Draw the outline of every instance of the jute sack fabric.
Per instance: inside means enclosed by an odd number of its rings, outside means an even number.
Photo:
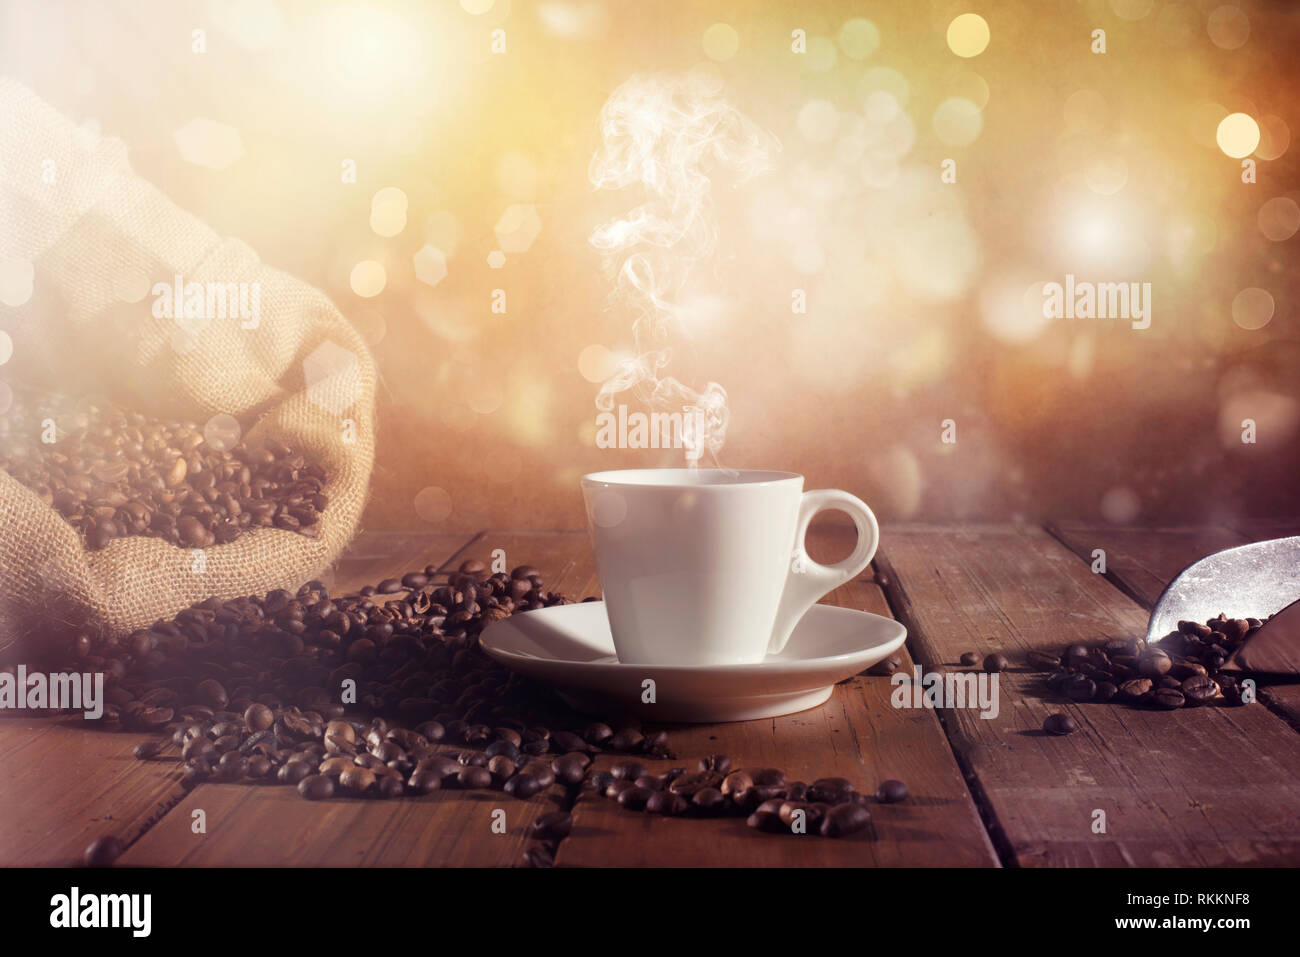
[[[326,469],[328,503],[313,538],[277,528],[250,528],[231,543],[207,548],[201,556],[150,537],[117,538],[99,551],[87,551],[78,533],[31,491],[0,471],[0,648],[55,642],[54,633],[87,624],[121,636],[211,596],[232,597],[297,586],[321,573],[338,557],[358,528],[373,463],[376,368],[361,337],[322,292],[262,263],[245,244],[221,237],[132,172],[122,143],[90,133],[13,81],[0,79],[0,260],[5,270],[0,326],[12,340],[12,355],[0,371],[0,380],[37,382],[75,394],[106,394],[135,412],[202,423],[222,412],[238,419],[250,444],[271,436]],[[155,317],[154,283],[173,283],[178,275],[187,283],[255,283],[261,305],[255,328],[239,318]],[[21,281],[30,263],[29,296]]]

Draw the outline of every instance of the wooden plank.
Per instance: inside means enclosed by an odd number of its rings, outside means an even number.
[[[184,796],[173,760],[140,761],[130,753],[136,745],[157,736],[141,733],[92,730],[76,716],[11,718],[0,721],[0,867],[31,866],[71,866],[79,864],[86,846],[101,836],[113,835],[125,842],[135,840]]]
[[[1104,549],[1107,573],[1118,587],[1148,610],[1155,604],[1167,583],[1191,563],[1214,552],[1245,543],[1246,539],[1228,528],[1219,526],[1140,528],[1121,528],[1073,522],[1052,522],[1047,530],[1090,564],[1094,561],[1093,550]]]
[[[74,717],[19,717],[0,719],[0,866],[70,865],[78,862],[86,846],[96,838],[111,833],[129,845],[185,798],[176,761],[166,756],[141,762],[130,753],[136,744],[156,736],[140,733],[103,731]],[[324,576],[337,588],[353,588],[378,579],[369,577],[396,567],[407,569],[444,559],[465,543],[468,535],[382,534],[361,535],[340,564]]]
[[[559,786],[524,802],[498,792],[438,792],[429,796],[386,801],[340,798],[318,803],[306,802],[290,787],[204,784],[187,796],[178,807],[122,856],[124,866],[510,866],[522,863],[532,819],[563,804],[567,797]],[[509,563],[535,565],[544,573],[546,589],[572,592],[572,542],[582,537],[571,533],[491,533],[480,534],[458,548],[459,540],[441,540],[442,554],[453,555],[439,566],[452,569],[471,557],[490,563],[494,549],[503,549]],[[351,577],[339,584],[347,590],[438,561],[438,556],[416,539],[394,536],[387,538],[364,537],[341,566]],[[205,811],[207,834],[193,835],[189,825],[195,810]],[[505,811],[506,834],[491,831],[493,811]]]
[[[912,797],[897,805],[872,805],[873,827],[846,839],[832,840],[817,836],[756,833],[739,818],[712,820],[669,818],[624,810],[614,802],[585,792],[576,801],[573,832],[559,845],[556,866],[745,867],[997,865],[998,860],[933,710],[892,708],[888,678],[859,676],[838,685],[829,701],[819,708],[775,719],[708,725],[664,725],[678,760],[643,762],[660,773],[674,766],[694,767],[699,756],[725,752],[737,767],[780,767],[790,779],[810,781],[823,776],[842,776],[854,781],[860,790],[872,791],[880,781],[895,777],[908,783]],[[866,575],[827,596],[828,603],[891,615],[882,592]],[[853,530],[821,525],[809,539],[809,552],[821,561],[842,557],[851,549]],[[594,576],[589,555],[575,549],[575,573]],[[606,768],[621,758],[602,755],[595,766]],[[904,668],[911,668],[911,659],[904,653]]]
[[[1300,523],[1272,520],[1242,520],[1227,526],[1127,529],[1063,522],[1051,523],[1048,531],[1091,564],[1093,549],[1104,548],[1107,559],[1107,577],[1148,611],[1153,608],[1165,586],[1190,564],[1216,551],[1254,541],[1300,534]],[[1273,683],[1259,687],[1259,700],[1300,732],[1300,683]]]
[[[1002,674],[1000,717],[983,721],[971,710],[955,709],[942,713],[951,742],[969,771],[1005,861],[1022,865],[1203,866],[1300,863],[1300,751],[1287,724],[1263,707],[1208,707],[1168,713],[1111,704],[1076,704],[1044,699],[1040,677],[1014,669]],[[910,630],[913,653],[928,665],[954,662],[962,652],[1001,652],[1016,663],[1031,649],[1056,650],[1071,642],[1144,634],[1146,612],[1040,529],[1015,526],[929,527],[905,526],[886,529],[881,562],[888,576],[890,602]],[[1042,720],[1053,712],[1067,712],[1080,724],[1080,731],[1064,738],[1042,733]],[[1093,832],[1098,810],[1105,813],[1105,832]]]

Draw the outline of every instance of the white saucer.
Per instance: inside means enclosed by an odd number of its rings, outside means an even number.
[[[783,652],[756,664],[713,666],[630,665],[618,663],[603,602],[593,601],[535,610],[495,622],[482,632],[479,645],[493,658],[530,677],[551,683],[572,707],[596,714],[633,714],[648,720],[668,722],[721,722],[773,717],[816,707],[829,699],[833,685],[879,662],[902,646],[907,630],[898,622],[871,613],[827,605],[814,605],[795,628]],[[655,680],[655,703],[642,703],[644,680]]]

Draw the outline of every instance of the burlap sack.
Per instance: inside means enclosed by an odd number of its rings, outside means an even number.
[[[7,270],[0,325],[12,338],[13,353],[0,375],[14,381],[43,376],[75,394],[107,393],[137,412],[204,422],[217,413],[233,414],[246,427],[245,439],[274,436],[328,470],[328,502],[314,539],[274,527],[249,530],[230,543],[207,548],[203,564],[189,551],[149,537],[116,538],[100,551],[87,551],[76,531],[33,493],[0,471],[0,649],[56,631],[52,624],[88,622],[120,634],[146,626],[210,595],[229,597],[295,587],[318,575],[336,559],[358,527],[373,462],[375,369],[363,340],[323,294],[265,264],[240,242],[222,238],[131,172],[122,143],[88,133],[13,81],[0,80],[0,260]],[[140,297],[141,283],[172,282],[179,273],[185,282],[258,283],[261,319],[256,329],[241,328],[240,319],[217,319],[187,334],[170,318],[154,318],[152,293]],[[20,280],[27,263],[34,267],[34,282],[26,302]]]

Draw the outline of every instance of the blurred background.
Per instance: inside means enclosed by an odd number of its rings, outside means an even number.
[[[722,464],[787,469],[863,496],[885,520],[1037,519],[1048,516],[1147,524],[1295,514],[1300,491],[1300,335],[1297,331],[1300,119],[1300,9],[1289,3],[1137,0],[905,2],[462,0],[405,3],[236,0],[98,3],[38,0],[0,3],[0,67],[91,130],[122,139],[136,171],[222,233],[245,239],[266,261],[324,289],[365,336],[381,368],[377,465],[364,528],[462,531],[487,527],[581,527],[579,475],[595,469],[683,464],[683,451],[598,448],[596,391],[633,351],[636,314],[588,237],[647,202],[649,176],[620,189],[594,189],[588,171],[602,145],[601,108],[631,76],[693,77],[772,138],[771,168],[748,179],[705,168],[712,252],[684,266],[670,311],[674,377],[696,390],[718,382],[731,408]],[[1151,283],[1149,328],[1125,319],[1043,318],[1043,288],[1070,275],[1087,282]]]

